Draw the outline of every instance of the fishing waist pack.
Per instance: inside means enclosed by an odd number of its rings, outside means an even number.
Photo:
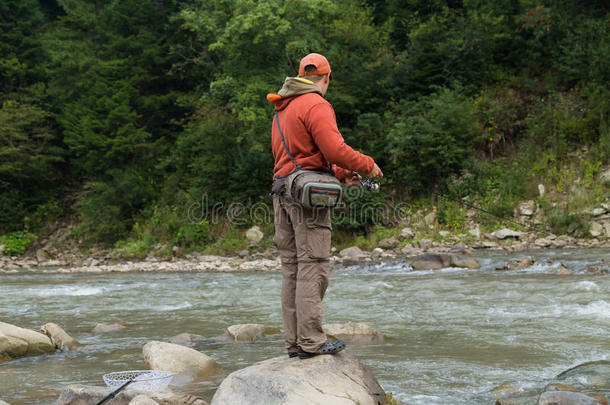
[[[286,176],[274,178],[272,190],[272,194],[277,194],[289,200],[295,201],[304,207],[311,208],[331,208],[336,206],[340,202],[342,194],[342,188],[339,180],[331,172],[324,172],[302,169],[297,163],[287,147],[283,134],[280,127],[278,114],[276,110],[275,115],[278,129],[282,140],[283,145],[291,160],[296,169],[293,172]]]

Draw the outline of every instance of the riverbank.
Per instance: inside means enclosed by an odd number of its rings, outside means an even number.
[[[12,273],[25,271],[63,273],[75,272],[92,273],[121,272],[227,272],[280,271],[281,265],[277,251],[273,246],[261,252],[250,253],[245,251],[233,256],[224,256],[193,253],[182,256],[158,257],[150,255],[140,260],[126,260],[117,258],[116,252],[100,250],[96,250],[87,254],[70,253],[57,255],[56,259],[48,259],[44,257],[0,257],[0,273]],[[413,231],[409,228],[403,228],[399,235],[380,240],[379,246],[368,252],[355,246],[338,250],[334,247],[330,260],[333,267],[339,267],[413,259],[425,254],[438,254],[449,253],[467,256],[489,251],[496,251],[509,253],[550,249],[610,248],[610,239],[577,239],[563,235],[559,236],[551,234],[539,239],[533,234],[524,233],[503,229],[466,243],[456,236],[450,236],[444,241],[423,238],[406,242]]]

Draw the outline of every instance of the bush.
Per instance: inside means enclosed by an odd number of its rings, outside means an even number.
[[[395,123],[389,133],[386,152],[389,157],[390,166],[389,170],[406,185],[407,191],[422,192],[461,170],[475,155],[474,145],[480,132],[473,103],[456,90],[441,88],[436,93],[422,98],[420,102],[405,102],[396,113],[387,118]]]
[[[18,256],[24,254],[35,239],[33,235],[25,231],[19,231],[4,235],[1,240],[2,244],[4,244],[3,254],[9,256]]]

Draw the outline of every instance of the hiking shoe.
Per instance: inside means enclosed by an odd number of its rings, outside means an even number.
[[[289,358],[293,358],[298,356],[298,352],[288,352],[288,356]]]
[[[298,355],[299,359],[305,359],[313,357],[317,355],[328,354],[335,354],[341,351],[345,348],[345,342],[342,340],[338,340],[336,341],[327,341],[322,345],[314,352],[307,352],[299,348]]]

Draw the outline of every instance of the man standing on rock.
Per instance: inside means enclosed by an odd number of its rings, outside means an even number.
[[[359,186],[361,177],[356,172],[364,173],[369,177],[383,177],[382,172],[372,158],[356,151],[346,144],[338,129],[333,108],[324,98],[332,78],[330,65],[325,56],[312,52],[301,60],[298,77],[288,77],[279,93],[267,95],[267,99],[275,105],[277,121],[272,124],[272,149],[275,160],[273,198],[275,230],[274,241],[278,248],[282,264],[283,277],[282,288],[282,309],[286,348],[290,357],[308,358],[320,354],[333,354],[345,349],[344,341],[328,341],[322,327],[322,301],[327,288],[330,270],[331,236],[330,208],[318,209],[307,208],[287,198],[278,190],[285,177],[296,169],[291,158],[304,169],[320,171],[331,171],[336,178],[350,186]],[[284,135],[285,147],[279,131]]]

